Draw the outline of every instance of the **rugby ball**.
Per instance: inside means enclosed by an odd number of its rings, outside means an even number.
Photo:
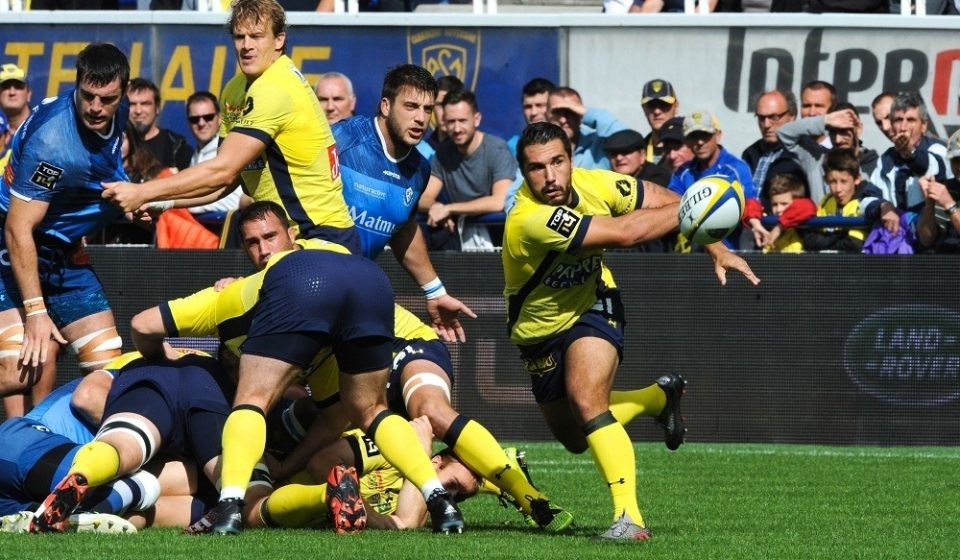
[[[680,200],[679,213],[680,230],[687,239],[700,245],[704,245],[720,241],[729,235],[740,223],[745,205],[742,187],[738,181],[730,181],[724,176],[707,176],[697,181],[686,190]]]

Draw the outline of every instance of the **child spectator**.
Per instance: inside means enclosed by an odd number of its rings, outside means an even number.
[[[860,253],[869,231],[879,218],[882,193],[878,188],[862,178],[859,160],[852,150],[834,150],[829,152],[823,160],[824,180],[830,190],[821,202],[817,216],[864,217],[868,223],[866,227],[845,227],[814,229],[803,232],[803,246],[805,250],[816,251],[830,250],[847,253]]]
[[[772,214],[778,217],[778,224],[768,230],[760,223],[763,212],[762,203],[756,199],[747,199],[742,225],[752,230],[756,246],[768,252],[798,253],[803,252],[803,241],[801,235],[795,228],[816,214],[817,210],[813,200],[805,196],[806,187],[801,179],[791,173],[773,175],[767,182]]]

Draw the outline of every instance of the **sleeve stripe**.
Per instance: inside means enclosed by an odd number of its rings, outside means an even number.
[[[579,226],[574,236],[566,250],[567,253],[575,253],[580,250],[583,241],[585,237],[592,219],[593,215],[583,215]]]
[[[179,332],[171,310],[169,306],[169,302],[164,302],[158,306],[167,336],[175,337],[179,337]]]

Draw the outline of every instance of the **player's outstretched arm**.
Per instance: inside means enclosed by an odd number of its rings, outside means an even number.
[[[760,279],[756,276],[746,261],[731,251],[721,242],[717,242],[705,246],[706,252],[711,255],[714,261],[716,274],[722,286],[726,284],[726,274],[727,270],[737,270],[741,272],[747,280],[756,286],[760,283]]]
[[[678,216],[678,202],[672,202],[659,207],[647,208],[635,210],[624,215],[615,217],[597,215],[592,217],[586,234],[581,245],[584,248],[610,248],[629,247],[659,238],[676,229],[679,225]]]
[[[127,212],[139,211],[147,202],[199,197],[211,194],[225,187],[237,185],[236,178],[242,169],[260,155],[266,146],[262,140],[237,132],[231,132],[224,141],[215,158],[198,164],[173,175],[139,184],[121,182],[103,183],[102,197],[111,200]]]
[[[460,312],[471,318],[476,318],[476,314],[467,306],[447,293],[430,260],[427,246],[420,229],[415,220],[411,219],[395,232],[390,241],[391,248],[398,262],[423,289],[427,298],[426,308],[433,328],[442,339],[447,342],[466,341],[465,332],[459,318]]]

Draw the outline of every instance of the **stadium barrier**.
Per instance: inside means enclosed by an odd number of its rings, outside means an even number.
[[[882,257],[855,255],[745,255],[763,282],[755,288],[733,273],[721,289],[708,256],[611,252],[606,259],[623,291],[627,318],[626,353],[615,383],[621,389],[647,386],[664,372],[678,371],[691,382],[683,406],[693,442],[741,442],[903,445],[960,445],[960,309],[954,296],[960,289],[955,260],[934,256]],[[529,381],[506,332],[500,255],[495,253],[435,253],[433,262],[449,291],[470,306],[480,317],[466,321],[468,343],[449,346],[456,369],[455,404],[462,412],[483,422],[505,441],[551,439],[530,394]],[[241,251],[160,251],[142,248],[89,247],[89,253],[110,298],[126,348],[130,349],[129,322],[133,315],[143,309],[209,286],[219,277],[249,274],[252,270]],[[422,292],[388,253],[379,258],[392,281],[399,302],[423,317]],[[628,428],[638,440],[657,441],[662,435],[651,419],[639,418]],[[58,378],[61,383],[78,375],[73,356],[61,358]]]

